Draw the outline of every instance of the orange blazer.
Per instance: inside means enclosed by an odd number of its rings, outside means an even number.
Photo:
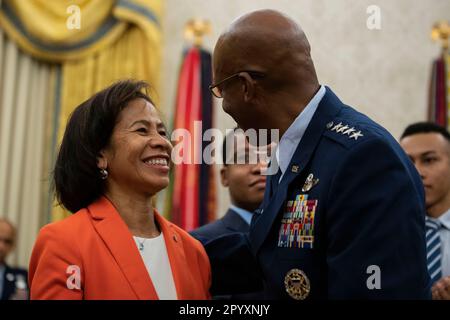
[[[61,221],[44,226],[40,231],[31,256],[29,271],[30,295],[31,299],[119,299],[123,300],[146,299],[158,299],[155,289],[130,231],[111,202],[103,197],[96,202]],[[209,289],[211,280],[211,271],[208,257],[202,245],[186,232],[160,216],[155,209],[155,218],[163,233],[176,289],[178,299],[210,299]],[[79,281],[75,280],[78,275]]]

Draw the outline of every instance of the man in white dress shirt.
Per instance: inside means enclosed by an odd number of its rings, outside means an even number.
[[[450,300],[450,134],[446,129],[433,123],[422,122],[413,124],[407,127],[402,135],[400,143],[415,165],[423,181],[425,190],[427,215],[426,222],[427,260],[429,272],[433,282],[432,293],[433,299],[440,300]]]

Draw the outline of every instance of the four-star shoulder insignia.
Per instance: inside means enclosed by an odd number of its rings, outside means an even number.
[[[358,140],[359,137],[363,137],[364,136],[360,130],[356,130],[355,128],[350,126],[346,124],[345,125],[341,122],[337,123],[339,124],[334,124],[333,122],[329,122],[326,126],[328,130],[336,132],[348,137],[350,139]]]

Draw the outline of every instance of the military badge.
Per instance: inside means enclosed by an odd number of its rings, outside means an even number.
[[[313,248],[314,240],[314,227],[315,211],[319,200],[308,200],[308,195],[302,194],[298,194],[294,200],[287,201],[287,203],[283,215],[279,232],[278,243],[278,247],[291,248]]]
[[[302,270],[298,269],[291,269],[286,275],[284,281],[286,291],[290,297],[296,300],[304,300],[309,295],[310,291],[310,282],[307,276]]]
[[[338,124],[334,125],[334,124],[335,123],[331,122],[327,124],[327,129],[328,129],[337,133],[339,133],[350,138],[351,139],[358,140],[359,137],[363,137],[364,136],[360,130],[357,131],[354,127],[350,127],[349,125],[345,125],[341,122]]]
[[[311,172],[311,174],[309,174],[302,188],[302,192],[307,192],[311,190],[314,186],[318,184],[319,180],[319,179],[314,178],[314,176]]]

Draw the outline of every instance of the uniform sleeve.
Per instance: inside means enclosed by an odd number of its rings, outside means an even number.
[[[412,174],[391,146],[377,138],[363,142],[352,149],[341,163],[332,182],[326,208],[326,221],[328,232],[327,262],[328,266],[329,299],[429,299],[429,279],[426,264],[426,255],[424,225],[425,207],[422,194],[418,190],[423,191],[422,187],[418,188]]]
[[[67,234],[66,230],[57,230],[54,225],[48,225],[41,230],[39,234],[32,253],[29,269],[30,299],[35,300],[79,300],[83,298],[83,293],[82,264],[76,244],[70,242],[67,238]]]

